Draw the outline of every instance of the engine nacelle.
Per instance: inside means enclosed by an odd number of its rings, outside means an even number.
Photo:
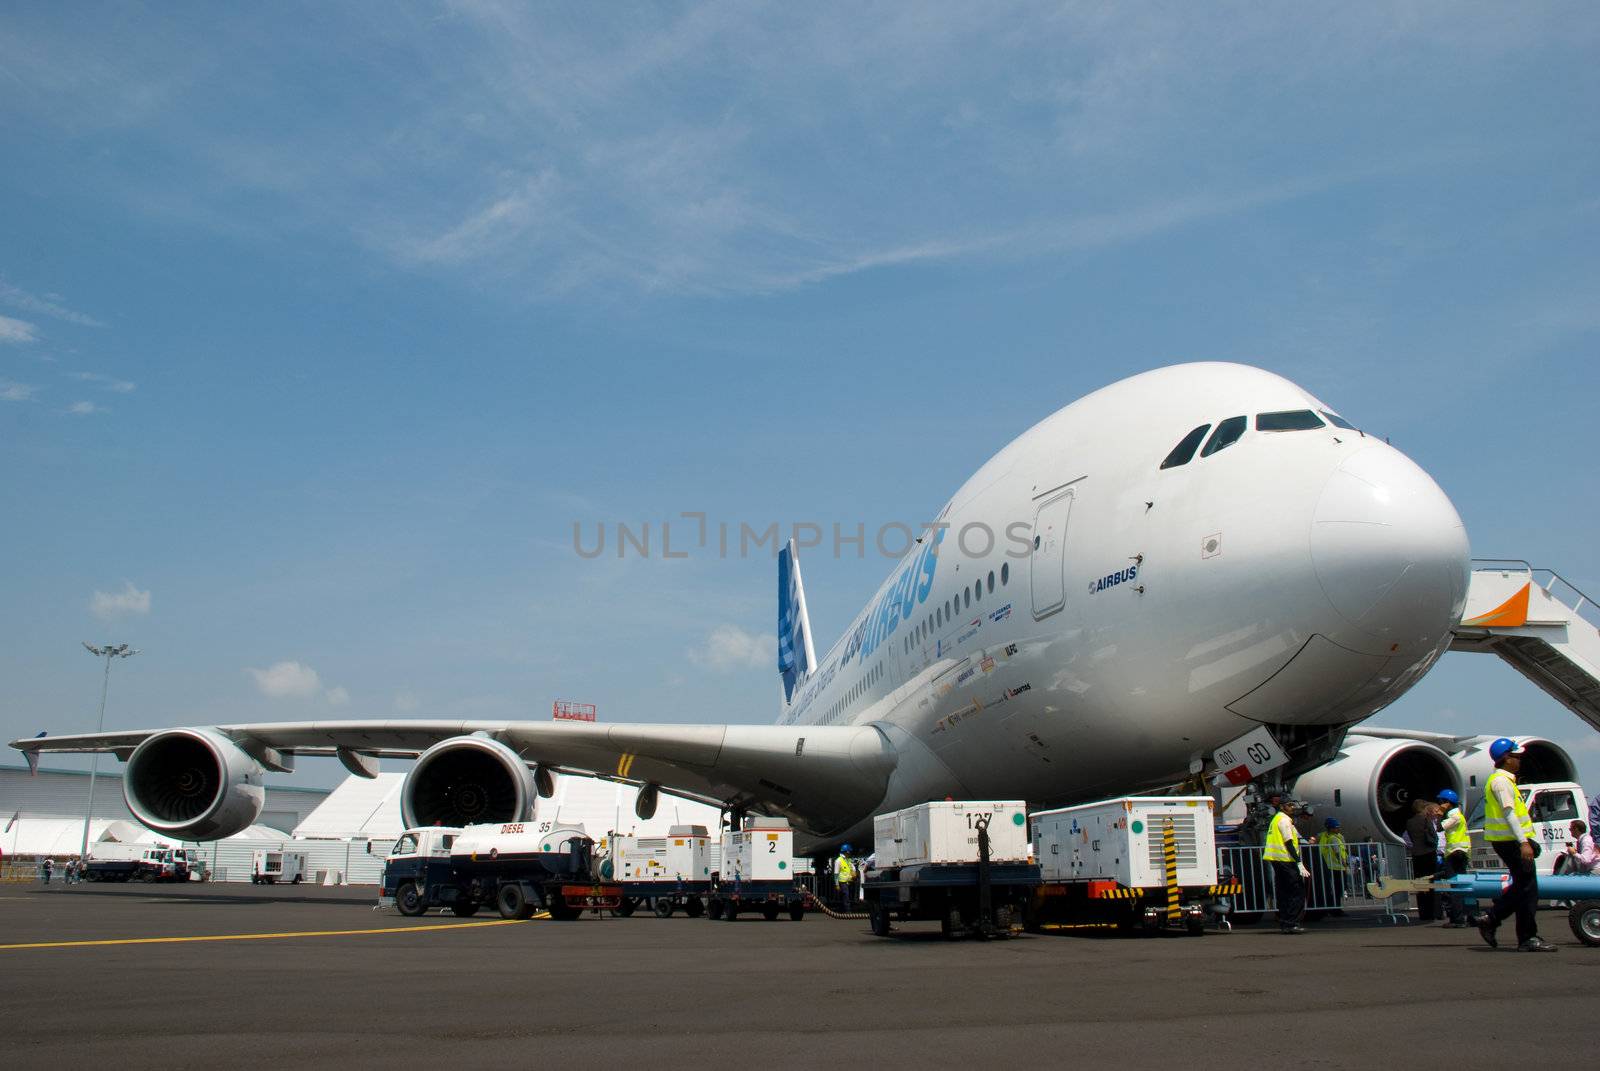
[[[1575,764],[1569,754],[1561,747],[1548,739],[1530,736],[1511,737],[1525,753],[1517,778],[1521,785],[1555,782],[1569,782],[1578,780]],[[1465,787],[1462,806],[1471,813],[1481,799],[1486,782],[1494,767],[1487,749],[1496,737],[1481,736],[1473,739],[1464,749],[1454,752],[1452,757]]]
[[[1292,792],[1313,806],[1315,818],[1336,817],[1347,840],[1401,843],[1407,820],[1414,814],[1413,800],[1434,800],[1441,789],[1462,790],[1462,778],[1450,756],[1431,744],[1410,740],[1367,738],[1352,733],[1336,759],[1299,777]]]
[[[259,816],[265,803],[264,767],[223,734],[211,729],[177,729],[157,733],[145,739],[128,758],[123,780],[124,797],[129,810],[144,826],[176,838],[199,841],[222,839],[247,829]]]
[[[461,736],[439,742],[421,755],[404,782],[401,801],[402,818],[406,828],[440,825],[450,826],[531,821],[537,793],[534,774],[517,753],[503,743],[483,736]]]

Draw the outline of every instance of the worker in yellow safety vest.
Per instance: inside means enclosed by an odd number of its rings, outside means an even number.
[[[1448,878],[1466,873],[1470,865],[1471,841],[1465,812],[1461,810],[1459,793],[1446,787],[1438,793],[1437,800],[1444,810],[1439,824],[1444,838],[1444,865],[1437,877]],[[1470,925],[1462,898],[1452,894],[1445,894],[1442,899],[1446,915],[1445,927],[1461,928]]]
[[[1497,947],[1496,929],[1503,920],[1515,915],[1518,951],[1557,951],[1556,947],[1542,940],[1537,933],[1536,911],[1538,898],[1536,860],[1539,850],[1533,838],[1533,828],[1525,802],[1516,786],[1522,752],[1510,738],[1499,738],[1490,745],[1489,754],[1496,767],[1484,788],[1484,837],[1511,875],[1510,885],[1494,901],[1490,910],[1478,919],[1481,938],[1492,947]]]
[[[1343,915],[1342,902],[1345,895],[1345,882],[1350,860],[1349,849],[1337,818],[1329,817],[1324,821],[1324,828],[1317,838],[1320,872],[1316,886],[1319,893],[1326,894],[1319,898],[1331,905],[1331,914]]]
[[[853,898],[853,888],[856,876],[856,867],[850,855],[851,849],[851,844],[843,844],[840,849],[840,853],[835,863],[835,879],[841,898],[848,904]]]
[[[1273,800],[1275,812],[1268,826],[1263,858],[1272,868],[1280,931],[1286,934],[1303,934],[1305,930],[1301,922],[1305,904],[1305,878],[1310,874],[1301,859],[1299,839],[1293,819],[1297,806],[1295,801],[1276,796]]]

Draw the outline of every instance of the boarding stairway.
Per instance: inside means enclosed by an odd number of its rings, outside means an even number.
[[[1522,560],[1473,560],[1466,609],[1449,650],[1495,654],[1596,729],[1600,731],[1600,609],[1592,599],[1552,570],[1537,568]]]

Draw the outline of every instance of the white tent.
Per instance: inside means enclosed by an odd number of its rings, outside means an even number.
[[[84,822],[82,818],[40,817],[16,815],[8,822],[0,836],[0,850],[6,858],[34,856],[78,856],[83,840]],[[90,845],[102,841],[134,842],[142,840],[146,830],[136,824],[122,820],[95,818],[90,823]]]
[[[400,795],[405,779],[405,773],[389,772],[370,779],[352,775],[331,792],[292,832],[296,839],[332,840],[339,839],[396,840],[403,831],[400,808]]]

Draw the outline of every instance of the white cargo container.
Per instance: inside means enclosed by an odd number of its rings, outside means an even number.
[[[970,864],[979,861],[978,823],[987,816],[991,862],[1028,862],[1029,844],[1025,801],[934,801],[874,817],[875,867],[879,870],[923,864]]]
[[[253,857],[252,882],[256,884],[273,884],[281,882],[297,884],[306,878],[306,853],[275,850],[256,850]]]
[[[612,856],[614,879],[629,882],[702,882],[708,880],[712,869],[709,832],[704,825],[674,825],[665,837],[643,837],[623,836],[615,837]]]
[[[1212,798],[1206,797],[1128,797],[1034,814],[1034,847],[1045,883],[1111,881],[1128,888],[1152,888],[1166,885],[1163,839],[1165,823],[1172,822],[1177,852],[1177,886],[1187,888],[1216,885],[1217,873]]]
[[[746,816],[742,830],[723,832],[721,848],[720,875],[723,882],[792,880],[793,832],[787,819],[782,817]]]

